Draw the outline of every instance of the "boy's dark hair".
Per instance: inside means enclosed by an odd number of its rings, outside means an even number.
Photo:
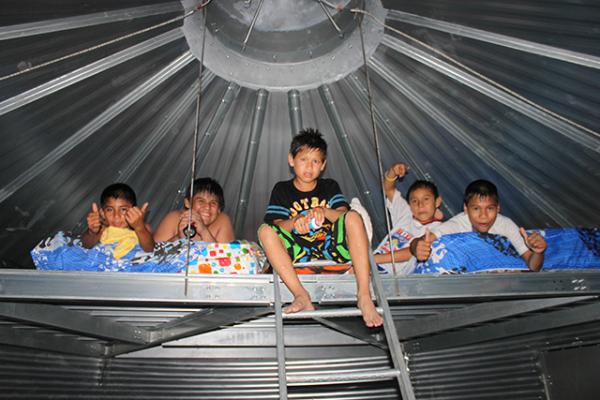
[[[324,160],[326,159],[327,153],[327,144],[322,135],[317,129],[307,128],[300,131],[293,139],[291,143],[290,149],[290,153],[294,158],[300,150],[304,148],[312,149],[316,149],[320,150]]]
[[[489,197],[493,199],[497,202],[499,202],[499,197],[497,189],[495,185],[491,182],[486,180],[480,179],[470,183],[465,190],[464,197],[464,204],[466,205],[472,198],[476,197]]]
[[[104,207],[106,203],[109,198],[113,198],[117,199],[120,198],[125,200],[129,202],[132,206],[136,206],[137,202],[136,195],[134,191],[129,185],[122,183],[114,183],[105,188],[102,193],[100,199],[101,207]]]
[[[193,197],[196,193],[208,193],[216,196],[219,204],[220,211],[223,211],[225,205],[224,200],[224,195],[223,190],[220,184],[215,180],[209,177],[204,177],[202,178],[198,178],[194,180],[193,186],[194,194],[191,193],[191,184],[188,188],[186,196],[191,202]]]
[[[410,186],[406,194],[406,198],[409,202],[410,201],[410,197],[413,191],[417,190],[418,189],[430,189],[433,194],[435,199],[439,198],[439,193],[437,188],[435,184],[432,182],[424,180],[417,180]]]

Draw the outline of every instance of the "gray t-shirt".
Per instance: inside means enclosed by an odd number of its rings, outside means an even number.
[[[519,227],[509,218],[498,214],[494,223],[487,233],[501,235],[507,237],[520,255],[522,255],[529,249],[519,231]],[[462,212],[449,220],[429,230],[432,232],[438,239],[444,235],[456,233],[471,232],[473,231],[472,225],[468,217],[468,215]]]

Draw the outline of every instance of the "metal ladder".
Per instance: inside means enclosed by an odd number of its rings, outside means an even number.
[[[340,318],[339,317],[361,316],[360,310],[356,308],[343,308],[331,310],[323,310],[307,311],[284,315],[282,310],[281,289],[280,279],[277,273],[273,270],[276,339],[276,353],[278,365],[278,378],[280,399],[288,400],[287,385],[318,384],[331,384],[350,381],[355,382],[371,382],[396,379],[402,396],[402,400],[416,400],[408,372],[405,356],[398,338],[387,299],[384,292],[383,284],[372,255],[370,253],[369,258],[373,291],[376,298],[378,312],[383,316],[384,322],[383,326],[388,350],[392,360],[393,368],[371,372],[359,372],[339,374],[296,374],[288,376],[286,369],[284,334],[283,326],[286,319]]]

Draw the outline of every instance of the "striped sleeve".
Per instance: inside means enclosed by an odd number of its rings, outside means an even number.
[[[335,180],[331,180],[330,196],[328,202],[328,207],[335,209],[341,207],[345,207],[350,210],[350,206],[347,200],[343,194],[338,184]]]
[[[264,219],[264,223],[271,223],[276,220],[282,220],[289,219],[291,215],[290,210],[284,206],[282,185],[281,182],[274,186],[271,195]]]

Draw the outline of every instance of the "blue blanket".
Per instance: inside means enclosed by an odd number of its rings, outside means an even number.
[[[31,252],[32,259],[37,268],[43,270],[100,271],[125,272],[149,272],[178,273],[185,270],[187,253],[187,241],[183,239],[173,242],[158,242],[153,253],[146,253],[137,244],[131,251],[121,258],[114,258],[112,252],[116,244],[98,244],[90,249],[83,248],[78,238],[64,232],[58,232],[57,234],[41,241]],[[255,274],[260,272],[264,263],[264,256],[255,244],[245,241],[236,241],[222,244],[218,243],[195,242],[191,242],[189,261],[190,273],[228,274],[232,273],[247,274]]]
[[[432,244],[432,253],[430,259],[423,263],[418,263],[414,273],[421,274],[437,273],[448,274],[457,274],[477,272],[504,271],[529,271],[528,267],[507,238],[497,235],[471,232],[443,236]],[[548,245],[542,270],[600,268],[600,230],[596,228],[587,229],[583,228],[551,228],[537,231],[544,237]]]

